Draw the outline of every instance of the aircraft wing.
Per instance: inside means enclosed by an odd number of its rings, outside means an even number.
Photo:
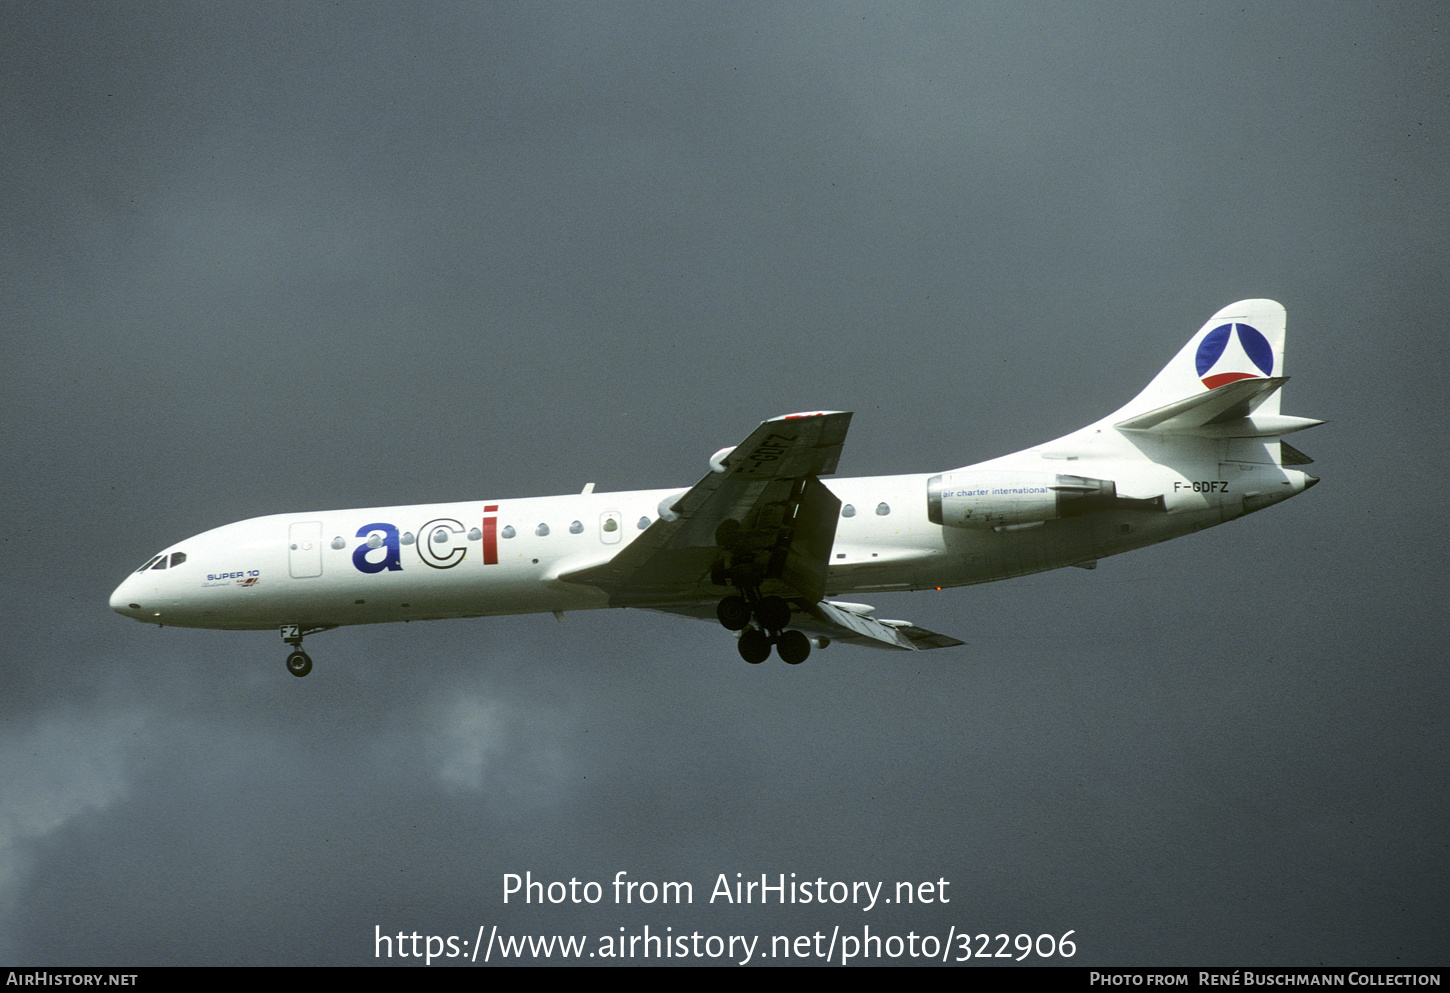
[[[905,621],[876,619],[872,614],[872,609],[863,605],[834,603],[829,601],[808,602],[802,599],[792,600],[793,612],[790,627],[815,635],[828,637],[833,643],[847,643],[877,648],[913,651],[962,645],[960,640],[930,631]],[[716,622],[714,604],[697,604],[688,606],[651,608],[664,612]]]
[[[711,461],[711,471],[687,491],[661,502],[658,519],[609,562],[559,575],[562,581],[594,585],[608,592],[612,606],[666,607],[695,603],[713,604],[726,594],[723,570],[752,569],[761,593],[815,602],[822,599],[841,502],[816,477],[835,471],[851,416],[847,411],[788,415],[763,422],[741,445],[720,452]]]

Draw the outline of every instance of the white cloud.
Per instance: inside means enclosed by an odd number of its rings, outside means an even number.
[[[468,696],[435,709],[439,729],[433,743],[434,754],[432,758],[437,778],[447,788],[460,790],[478,790],[482,787],[491,762],[496,761],[504,749],[507,717],[504,708],[496,701],[477,696]]]
[[[422,749],[422,766],[430,770],[437,783],[450,793],[473,792],[507,797],[512,802],[544,799],[562,783],[570,763],[560,741],[571,735],[571,723],[557,706],[533,700],[504,697],[487,687],[458,687],[446,696],[438,696],[423,704],[417,719],[421,733],[409,750]]]

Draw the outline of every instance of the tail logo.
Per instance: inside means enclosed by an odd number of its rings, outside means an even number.
[[[1273,350],[1263,334],[1250,325],[1242,323],[1223,324],[1209,332],[1201,342],[1196,354],[1196,370],[1206,388],[1211,389],[1242,379],[1267,377],[1272,375],[1274,364]],[[1230,347],[1236,339],[1238,347]]]

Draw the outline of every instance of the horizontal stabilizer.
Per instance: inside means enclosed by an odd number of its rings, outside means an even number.
[[[1312,464],[1314,459],[1285,442],[1280,441],[1280,464],[1288,466]]]
[[[1258,413],[1251,416],[1226,422],[1207,425],[1197,428],[1183,428],[1169,431],[1168,433],[1191,435],[1198,437],[1219,439],[1232,438],[1253,438],[1268,439],[1318,426],[1327,422],[1319,419],[1283,415]]]
[[[1114,424],[1117,429],[1128,431],[1146,431],[1163,434],[1192,434],[1198,429],[1249,419],[1250,415],[1287,381],[1287,377],[1241,379],[1137,415]],[[1293,421],[1307,419],[1288,418]]]

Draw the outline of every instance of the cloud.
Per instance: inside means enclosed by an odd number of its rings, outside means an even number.
[[[138,712],[120,709],[89,714],[72,708],[44,713],[27,728],[8,728],[0,734],[0,769],[6,770],[0,795],[0,920],[8,923],[32,861],[31,850],[79,815],[107,810],[127,795],[130,787],[131,751],[148,719]]]
[[[477,794],[491,804],[497,800],[512,806],[555,802],[573,764],[564,743],[573,733],[566,706],[559,701],[502,689],[466,676],[396,711],[391,730],[379,738],[378,766],[404,770],[425,770],[434,787],[454,796]]]
[[[478,790],[482,788],[491,766],[500,760],[506,744],[508,722],[505,709],[496,701],[477,696],[471,696],[435,708],[440,727],[430,742],[431,762],[438,780],[447,788],[457,790]]]

